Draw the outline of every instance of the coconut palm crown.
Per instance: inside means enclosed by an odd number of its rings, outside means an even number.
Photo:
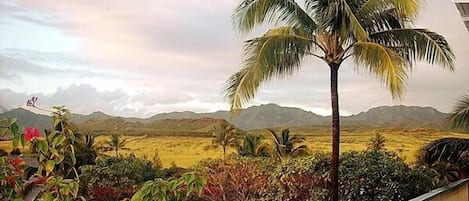
[[[450,119],[453,127],[458,128],[469,130],[469,95],[465,96],[459,100],[452,114],[451,115]]]
[[[422,0],[304,0],[303,7],[293,0],[242,0],[234,11],[233,18],[235,29],[242,33],[248,33],[260,25],[267,24],[272,24],[277,27],[269,29],[264,35],[246,41],[244,48],[244,58],[241,69],[229,78],[225,87],[225,95],[231,105],[231,111],[237,111],[252,99],[260,86],[264,81],[287,76],[299,70],[304,58],[308,56],[312,56],[324,61],[330,69],[332,116],[332,158],[331,162],[332,200],[338,200],[338,164],[340,128],[339,118],[338,87],[338,71],[342,63],[349,58],[355,63],[358,69],[363,69],[377,76],[389,89],[393,98],[400,98],[404,90],[408,71],[420,60],[433,64],[438,64],[450,70],[454,69],[453,59],[454,55],[444,37],[434,32],[421,28],[412,28],[412,21],[416,19]]]

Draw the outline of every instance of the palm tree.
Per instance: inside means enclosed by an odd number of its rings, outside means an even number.
[[[454,56],[447,42],[443,36],[425,29],[415,29],[410,26],[417,15],[422,0],[305,0],[303,8],[293,0],[241,0],[233,15],[234,26],[242,33],[249,33],[256,27],[265,23],[271,23],[283,25],[268,30],[263,36],[246,41],[244,49],[245,55],[241,70],[231,76],[227,82],[225,90],[226,96],[230,102],[232,111],[236,111],[253,98],[262,82],[273,79],[287,76],[298,70],[304,57],[312,56],[324,61],[328,66],[330,70],[332,117],[332,157],[331,161],[332,201],[338,201],[338,167],[340,134],[338,84],[338,71],[342,63],[351,57],[356,65],[379,77],[384,84],[388,86],[394,99],[400,97],[403,93],[408,71],[414,66],[417,60],[424,60],[430,63],[436,63],[453,70],[454,66],[453,62]]]
[[[464,129],[469,130],[469,95],[467,95],[461,99],[458,103],[450,118],[453,127],[460,128]]]
[[[381,133],[377,133],[376,132],[375,137],[371,138],[369,143],[368,145],[368,149],[371,150],[378,151],[385,150],[385,146],[386,138]]]
[[[119,157],[119,151],[122,150],[131,150],[125,146],[131,141],[129,141],[126,139],[122,139],[120,134],[112,134],[110,139],[109,140],[105,140],[103,146],[100,147],[101,150],[103,150],[103,152],[114,151],[116,157]]]
[[[227,147],[233,146],[237,146],[238,144],[234,135],[235,135],[236,128],[232,126],[232,125],[225,121],[222,121],[219,126],[214,126],[214,130],[213,134],[214,138],[212,141],[211,145],[206,146],[205,149],[214,148],[218,148],[218,146],[222,146],[223,154],[223,158],[225,161],[226,157],[226,151]]]
[[[249,134],[244,137],[243,144],[238,146],[238,153],[240,156],[259,157],[268,157],[269,155],[266,145],[262,143],[262,136],[258,135],[249,135]]]
[[[437,173],[439,173],[435,175],[441,180],[442,178],[450,178],[448,179],[443,179],[442,181],[452,182],[458,179],[463,179],[469,177],[469,139],[453,138],[443,138],[431,142],[422,148],[421,153],[419,160],[424,164],[430,168]],[[445,176],[449,174],[449,177]]]
[[[299,137],[295,135],[291,136],[288,128],[286,129],[282,129],[280,134],[276,134],[274,130],[268,129],[267,130],[272,137],[275,144],[275,152],[279,160],[283,160],[285,158],[289,156],[299,155],[303,154],[307,152],[307,147],[306,145],[302,145],[296,146],[297,144],[304,143],[305,141],[304,137]]]

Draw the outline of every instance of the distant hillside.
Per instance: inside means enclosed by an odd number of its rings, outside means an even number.
[[[17,118],[17,121],[20,126],[29,127],[35,127],[41,129],[39,130],[43,130],[50,127],[52,123],[51,117],[46,115],[37,114],[25,109],[21,108],[17,108],[0,114],[1,119],[2,118]]]
[[[225,120],[221,119],[204,118],[194,119],[170,119],[156,120],[149,122],[133,122],[127,121],[122,118],[112,118],[108,119],[100,119],[102,120],[91,119],[78,124],[78,126],[82,131],[96,134],[107,133],[105,134],[114,133],[121,133],[129,135],[149,135],[182,136],[211,136],[216,126],[218,126],[224,122],[229,123]],[[237,129],[234,132],[242,134],[244,131]]]
[[[108,115],[100,111],[98,111],[87,115],[77,114],[73,114],[72,119],[74,122],[79,123],[92,119],[100,120],[105,119],[114,118],[114,116]]]
[[[407,127],[423,127],[421,126],[430,127],[440,127],[445,124],[449,114],[442,113],[431,107],[407,106],[400,105],[398,106],[383,106],[370,109],[366,112],[362,112],[356,115],[349,116],[343,118],[343,122],[347,124],[362,125],[388,126]]]
[[[225,119],[241,129],[248,130],[263,128],[279,127],[286,126],[292,126],[315,125],[325,124],[328,120],[327,118],[298,108],[282,107],[275,104],[265,104],[267,105],[253,106],[245,109],[238,115],[232,117],[229,111],[220,111],[212,113],[177,112],[158,114],[153,116],[145,120],[148,121],[166,119],[186,119],[209,118]]]
[[[104,130],[121,128],[117,126],[121,124],[121,126],[134,129],[143,125],[153,127],[170,127],[176,125],[183,125],[178,120],[190,121],[190,119],[223,119],[231,123],[242,130],[250,130],[277,127],[293,127],[313,125],[329,125],[330,121],[330,117],[321,116],[298,108],[287,107],[283,107],[273,104],[265,104],[267,105],[253,106],[243,110],[240,114],[232,117],[228,111],[220,111],[212,113],[176,112],[157,114],[147,119],[116,117],[99,112],[94,112],[87,115],[73,114],[72,120],[78,124],[85,125],[85,122],[91,128],[95,126],[103,124]],[[349,125],[407,127],[444,127],[448,114],[442,113],[431,107],[405,106],[383,106],[370,109],[366,112],[362,112],[356,115],[341,117],[342,125]],[[50,117],[43,115],[39,115],[23,109],[15,109],[8,112],[0,113],[0,117],[17,117],[19,121],[26,125],[36,126],[40,128],[47,128],[50,124]],[[190,127],[194,131],[200,128]],[[168,119],[168,122],[162,121]]]

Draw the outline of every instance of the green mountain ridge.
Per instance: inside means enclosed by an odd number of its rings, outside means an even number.
[[[214,119],[223,119],[229,122],[238,128],[244,130],[251,130],[276,127],[297,127],[315,125],[329,125],[331,117],[318,115],[312,112],[298,108],[290,107],[284,107],[274,104],[264,104],[266,105],[253,106],[242,110],[240,114],[233,116],[227,111],[219,111],[211,113],[196,113],[191,111],[163,113],[154,115],[148,118],[137,118],[117,117],[100,112],[95,112],[86,115],[76,114],[72,115],[72,120],[79,125],[89,124],[85,127],[102,127],[97,130],[113,130],[117,128],[131,128],[129,131],[140,126],[148,130],[143,133],[149,132],[156,127],[148,125],[171,126],[180,120],[199,119],[203,120]],[[398,105],[396,106],[383,106],[372,108],[367,111],[354,115],[341,117],[342,125],[384,126],[401,127],[434,127],[441,128],[445,126],[447,118],[450,114],[443,113],[431,107],[410,106]],[[22,108],[17,108],[4,113],[0,113],[0,117],[16,117],[21,124],[36,127],[43,129],[49,127],[51,121],[50,116],[37,114]],[[185,129],[189,131],[195,129],[186,123]],[[201,122],[193,121],[192,124],[197,124]]]

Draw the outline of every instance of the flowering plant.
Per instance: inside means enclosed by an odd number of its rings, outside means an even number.
[[[33,129],[32,127],[27,127],[25,130],[24,139],[28,142],[30,142],[38,137],[40,137],[40,133],[38,129],[36,128]]]

